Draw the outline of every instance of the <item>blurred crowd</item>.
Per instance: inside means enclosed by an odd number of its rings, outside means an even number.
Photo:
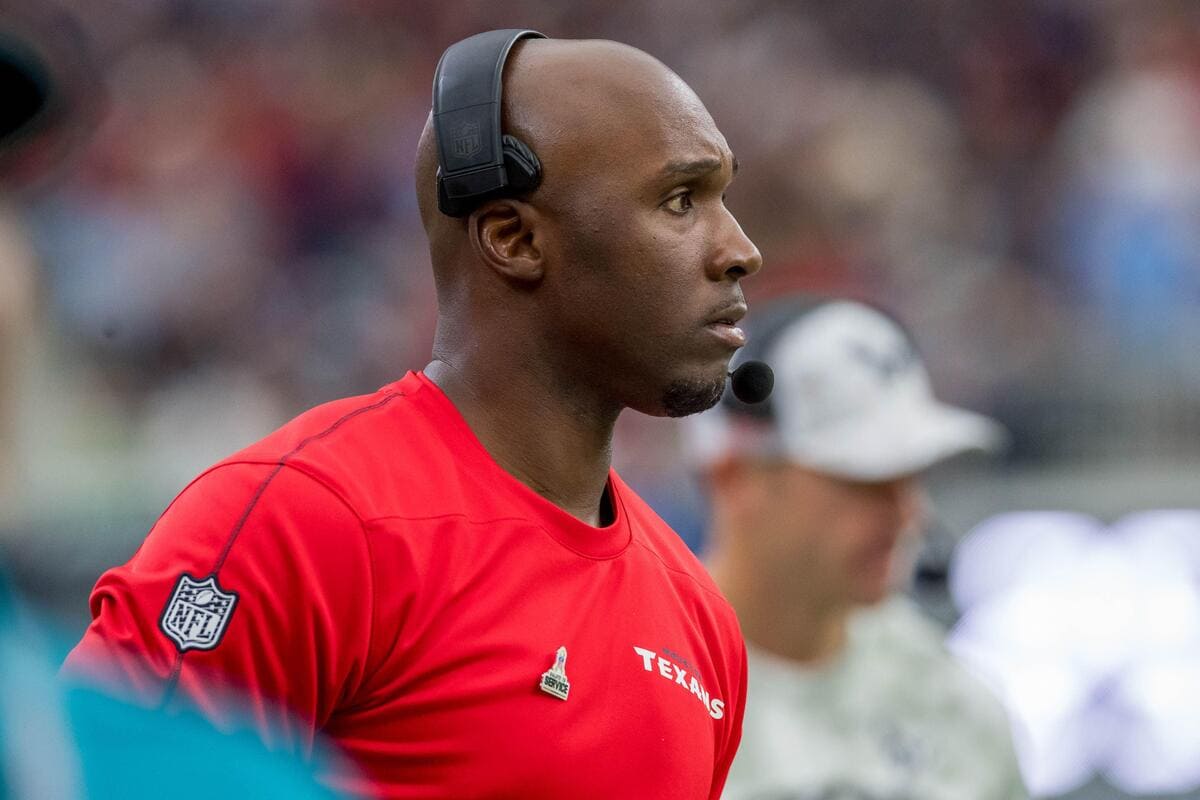
[[[53,66],[55,103],[0,190],[0,554],[27,591],[56,610],[69,631],[84,627],[87,588],[103,568],[125,560],[156,515],[197,471],[315,403],[376,388],[426,363],[435,320],[434,289],[412,189],[415,144],[429,108],[433,66],[446,44],[486,28],[528,26],[557,37],[613,38],[644,48],[678,72],[704,99],[742,164],[727,201],[764,254],[766,268],[745,285],[752,304],[795,290],[867,299],[909,324],[944,399],[993,415],[1011,431],[1013,447],[982,474],[988,487],[1016,475],[1106,475],[1067,496],[1068,482],[1047,484],[1052,506],[1105,516],[1083,498],[1113,497],[1108,521],[1135,510],[1118,490],[1139,475],[1183,475],[1175,504],[1196,504],[1194,465],[1200,451],[1200,166],[1200,5],[1192,0],[743,0],[436,2],[432,0],[62,0],[0,0],[0,49],[23,37]],[[679,454],[675,423],[625,414],[615,442],[617,468],[699,548],[705,515]],[[969,494],[978,520],[1008,507],[985,491]]]
[[[503,4],[368,0],[72,0],[61,3],[79,27],[67,36],[59,19],[36,32],[82,106],[67,159],[48,175],[9,190],[0,205],[0,516],[10,549],[32,553],[58,537],[86,575],[125,557],[151,517],[197,470],[316,402],[372,389],[426,363],[435,317],[432,282],[412,190],[413,150],[430,103],[430,82],[437,56],[448,43],[483,28],[526,25],[555,36],[615,38],[645,48],[677,71],[704,99],[743,165],[728,202],[763,251],[767,268],[746,286],[752,302],[797,289],[871,299],[909,323],[945,397],[1000,418],[1015,437],[1004,468],[1151,458],[1172,462],[1200,453],[1200,257],[1200,6],[1187,0],[1000,0],[996,2],[836,0],[718,3],[515,0]],[[686,529],[700,527],[667,426],[630,416],[617,439],[619,466]],[[103,551],[109,526],[123,530],[117,552]]]

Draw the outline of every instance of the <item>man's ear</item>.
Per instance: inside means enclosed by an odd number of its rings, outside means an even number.
[[[535,209],[527,203],[513,199],[501,199],[485,203],[468,217],[468,232],[474,252],[489,267],[508,280],[523,284],[538,283],[544,276],[545,268],[538,227],[540,217]]]

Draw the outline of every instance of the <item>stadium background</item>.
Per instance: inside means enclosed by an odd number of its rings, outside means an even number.
[[[1200,507],[1200,4],[1186,0],[878,0],[445,3],[429,0],[75,0],[66,4],[78,27],[39,11],[42,26],[19,26],[66,76],[72,123],[38,152],[68,151],[61,165],[0,196],[0,545],[18,583],[75,635],[87,622],[86,592],[102,568],[126,559],[160,510],[195,472],[316,402],[370,390],[426,363],[435,315],[432,281],[411,187],[414,146],[428,108],[433,65],[446,44],[484,28],[524,25],[558,36],[615,38],[647,49],[677,71],[704,99],[744,165],[728,201],[763,252],[767,268],[746,286],[752,302],[797,289],[867,298],[897,312],[914,330],[944,398],[995,415],[1013,432],[1013,446],[1002,459],[956,464],[932,477],[938,514],[922,564],[919,596],[950,624],[964,611],[962,598],[1004,592],[1034,563],[1059,591],[1009,626],[976,626],[971,651],[999,654],[1044,613],[1074,619],[1036,641],[1036,658],[1067,684],[1036,679],[1045,707],[1023,715],[1050,725],[1026,756],[1040,795],[1079,798],[1200,797],[1200,711],[1193,679],[1178,698],[1151,677],[1144,709],[1119,682],[1129,673],[1200,675],[1200,520],[1186,513],[1137,516],[1140,570],[1134,578],[1113,546],[1133,512]],[[618,467],[696,547],[702,547],[704,510],[677,449],[675,422],[625,415],[615,445]],[[1112,623],[1113,596],[1137,603],[1164,580],[1179,590],[1143,616]],[[945,588],[954,543],[985,528],[990,543]],[[1087,646],[1105,648],[1111,670],[1083,677],[1074,667]],[[1165,618],[1165,635],[1136,643],[1122,631],[1155,628]],[[998,517],[1008,511],[1071,511],[1083,516]],[[1083,698],[1061,714],[1049,708],[1072,691]],[[1106,546],[1109,567],[1079,573]],[[1110,763],[1141,747],[1141,767]],[[14,20],[11,0],[0,5],[0,24]]]

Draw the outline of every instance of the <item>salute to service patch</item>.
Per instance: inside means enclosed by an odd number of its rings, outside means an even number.
[[[550,669],[542,674],[539,687],[543,691],[564,701],[568,699],[570,684],[565,672],[567,653],[565,646],[560,646],[556,652],[555,662]]]
[[[190,649],[211,650],[219,643],[231,617],[237,601],[237,593],[222,591],[218,585],[215,576],[211,575],[202,581],[198,581],[185,573],[180,578],[164,610],[160,623],[161,630],[175,642],[181,653]]]

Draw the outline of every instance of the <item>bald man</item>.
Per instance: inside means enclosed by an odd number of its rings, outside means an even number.
[[[184,695],[220,719],[222,689],[243,689],[262,728],[301,750],[322,730],[356,761],[365,777],[336,776],[339,788],[380,797],[716,798],[739,741],[746,680],[744,648],[732,609],[681,542],[609,467],[613,426],[625,407],[652,415],[685,415],[709,407],[720,398],[730,357],[745,339],[736,322],[746,313],[739,281],[759,269],[760,257],[722,201],[737,162],[700,100],[676,75],[645,53],[616,43],[539,40],[519,41],[504,70],[504,127],[539,154],[544,176],[535,190],[489,197],[462,217],[438,210],[436,137],[428,124],[418,150],[417,191],[436,278],[439,318],[431,363],[374,393],[320,406],[202,474],[174,500],[131,562],[102,576],[92,596],[94,622],[69,661],[69,669],[103,674],[162,704]]]

